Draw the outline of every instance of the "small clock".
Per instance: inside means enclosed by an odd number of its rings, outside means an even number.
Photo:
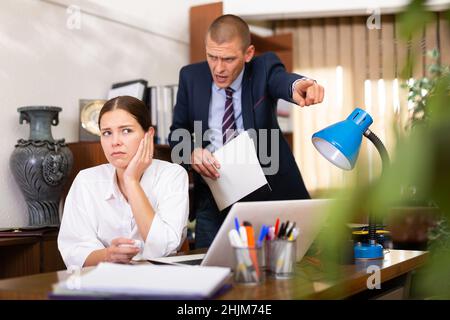
[[[80,116],[79,141],[98,141],[100,137],[100,131],[98,125],[98,120],[100,111],[106,101],[107,100],[98,100],[80,99]]]

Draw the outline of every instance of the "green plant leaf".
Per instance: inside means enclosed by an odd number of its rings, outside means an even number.
[[[418,33],[422,31],[426,25],[435,19],[435,15],[425,9],[425,0],[413,0],[407,7],[405,11],[398,15],[399,25],[399,32],[401,37],[405,40],[411,39],[413,35]]]

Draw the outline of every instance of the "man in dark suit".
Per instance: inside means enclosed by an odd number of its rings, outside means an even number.
[[[249,27],[241,18],[231,15],[225,15],[218,18],[211,24],[205,40],[207,61],[186,66],[181,69],[180,74],[178,93],[169,140],[174,155],[180,158],[172,160],[194,169],[194,208],[196,219],[195,239],[197,248],[209,246],[223,221],[229,208],[219,212],[211,192],[201,176],[219,180],[220,163],[215,159],[212,153],[244,130],[255,130],[260,137],[255,141],[259,158],[270,187],[264,187],[247,196],[243,201],[255,201],[301,199],[308,199],[309,195],[306,189],[292,153],[280,130],[277,120],[276,104],[278,99],[293,102],[302,107],[322,102],[325,89],[314,81],[297,74],[287,73],[284,66],[274,53],[266,53],[254,58],[255,47],[251,44]],[[262,161],[261,151],[272,158],[270,162]]]

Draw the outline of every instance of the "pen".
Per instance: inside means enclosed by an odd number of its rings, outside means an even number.
[[[235,247],[242,248],[243,246],[242,241],[237,231],[233,229],[229,231],[229,239],[232,246]]]
[[[240,236],[244,247],[246,247],[248,244],[247,234],[246,230],[244,226],[240,226],[239,231]]]
[[[274,235],[276,238],[278,234],[278,230],[280,222],[279,218],[277,218],[275,225]]]
[[[291,227],[292,223],[293,222],[291,222],[288,220],[287,219],[284,230],[283,231],[283,239],[285,239],[287,234],[288,229]]]
[[[288,235],[287,235],[291,228],[293,224],[292,222],[287,221],[285,227],[283,231],[283,239],[286,239]]]
[[[257,247],[261,247],[262,243],[262,242],[267,234],[269,230],[269,228],[265,225],[263,224],[261,229],[260,234],[257,241]]]
[[[239,226],[239,221],[237,217],[236,216],[234,220],[235,224],[235,227],[237,231],[238,232],[239,232],[239,228],[240,224]]]
[[[293,240],[296,240],[299,234],[299,228],[296,227],[296,229],[295,227],[292,233]]]
[[[281,239],[282,235],[283,235],[283,231],[285,223],[283,223],[285,222],[281,223],[281,225],[277,234],[276,235],[277,238],[280,239]]]
[[[274,231],[275,229],[272,225],[269,229],[269,230],[266,236],[266,240],[271,240],[275,239],[275,231]]]
[[[287,220],[284,227],[282,237],[283,235],[283,238],[286,236],[288,227],[290,226],[291,222],[288,221],[290,220]]]
[[[290,237],[292,233],[293,229],[294,230],[296,223],[297,222],[293,222],[291,227],[289,229],[286,234],[286,238],[289,239],[290,239]]]
[[[255,245],[254,238],[254,231],[252,226],[246,226],[245,228],[247,232],[247,236],[248,246],[250,254],[256,273],[256,274],[259,279],[260,274],[258,262]]]
[[[245,228],[247,235],[247,239],[248,247],[253,248],[255,247],[254,238],[254,231],[252,226],[246,226]]]

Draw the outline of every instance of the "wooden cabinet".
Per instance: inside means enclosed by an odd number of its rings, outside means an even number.
[[[28,231],[14,232],[14,236],[9,233],[0,233],[0,278],[4,278],[15,277],[39,273],[56,271],[65,269],[65,266],[57,247],[57,238],[58,230],[54,228],[43,228],[36,231]]]
[[[218,17],[222,15],[223,11],[223,6],[222,2],[214,3],[190,7],[189,20],[190,30],[190,62],[194,63],[206,60],[205,59],[205,39],[206,33],[211,23]]]
[[[277,54],[277,55],[284,64],[287,71],[292,72],[293,70],[293,37],[292,33],[286,33],[267,37],[262,37],[252,33],[252,42],[255,47],[255,55],[261,54],[265,52],[271,51]]]

